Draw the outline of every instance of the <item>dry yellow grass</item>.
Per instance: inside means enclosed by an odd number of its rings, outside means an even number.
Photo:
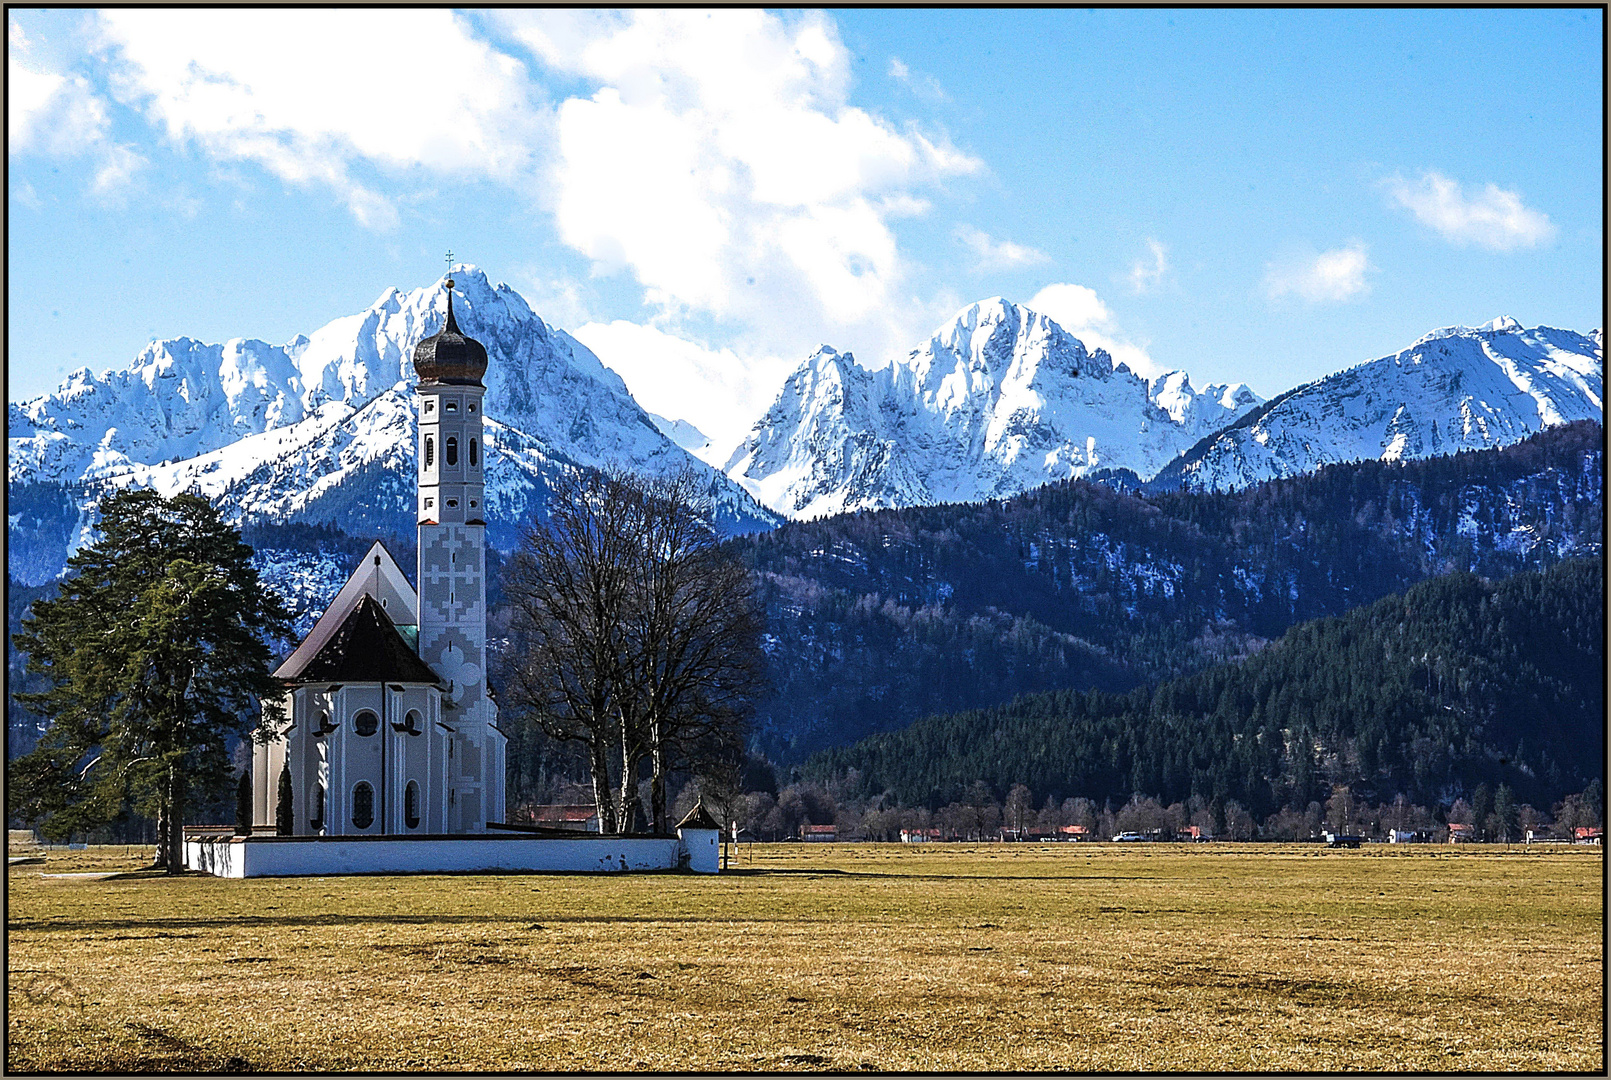
[[[41,874],[137,866],[121,849],[65,854],[9,874],[9,1069],[741,1070],[795,1068],[914,1070],[1604,1070],[1602,853],[1596,849],[1374,848],[1352,853],[1307,847],[770,845],[757,848],[729,876],[424,876],[230,881],[138,875],[104,880],[44,878]]]

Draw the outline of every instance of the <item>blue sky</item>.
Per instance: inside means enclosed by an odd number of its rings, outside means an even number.
[[[438,277],[446,248],[520,290],[546,320],[575,333],[621,373],[645,406],[735,440],[814,345],[829,343],[875,368],[912,348],[963,304],[995,294],[1035,306],[1148,375],[1183,367],[1197,384],[1244,380],[1262,395],[1404,347],[1433,327],[1510,317],[1585,331],[1603,324],[1602,10],[754,11],[624,13],[387,11],[12,11],[8,28],[8,397],[15,402],[50,390],[74,367],[122,367],[153,337],[287,339],[369,305],[387,286],[419,287]]]

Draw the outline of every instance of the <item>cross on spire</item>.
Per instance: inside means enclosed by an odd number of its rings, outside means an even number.
[[[453,253],[450,248],[446,253],[445,259],[447,266],[447,278],[445,282],[445,287],[450,291],[455,284],[452,278]]]

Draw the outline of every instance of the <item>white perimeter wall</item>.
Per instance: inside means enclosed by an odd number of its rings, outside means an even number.
[[[596,837],[572,839],[473,836],[432,839],[238,837],[186,839],[186,867],[223,877],[301,876],[382,873],[541,871],[582,873],[614,873],[685,868],[698,873],[719,872],[718,833],[713,830],[680,830],[678,838],[634,838]]]

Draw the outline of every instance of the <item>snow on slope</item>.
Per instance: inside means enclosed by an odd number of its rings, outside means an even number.
[[[1154,388],[1099,349],[1094,354],[1052,320],[997,297],[971,305],[937,330],[923,346],[881,371],[870,371],[828,346],[822,347],[788,378],[776,401],[729,458],[724,470],[766,505],[790,517],[811,517],[845,510],[996,498],[1102,468],[1127,469],[1148,477],[1198,439],[1259,403],[1244,385],[1193,390],[1183,372],[1169,373]]]
[[[440,282],[408,293],[391,288],[367,309],[280,346],[240,339],[211,346],[184,338],[151,343],[125,371],[74,372],[56,393],[9,407],[9,480],[151,486],[169,493],[196,487],[240,517],[306,518],[354,527],[379,515],[412,518],[415,432],[411,399],[413,347],[445,320],[446,295]],[[660,475],[688,466],[708,475],[719,524],[728,532],[770,527],[777,520],[734,483],[669,440],[632,398],[623,381],[571,335],[546,325],[514,290],[471,266],[455,267],[455,307],[460,325],[488,348],[488,521],[501,510],[524,515],[540,501],[541,477],[558,465],[620,466]]]
[[[1586,335],[1545,327],[1527,329],[1503,316],[1480,328],[1454,327],[1433,331],[1402,352],[1368,362],[1296,388],[1196,446],[1160,474],[1150,486],[1234,489],[1315,470],[1328,463],[1370,459],[1399,460],[1511,444],[1547,427],[1585,418],[1603,422],[1603,348],[1601,331]]]

